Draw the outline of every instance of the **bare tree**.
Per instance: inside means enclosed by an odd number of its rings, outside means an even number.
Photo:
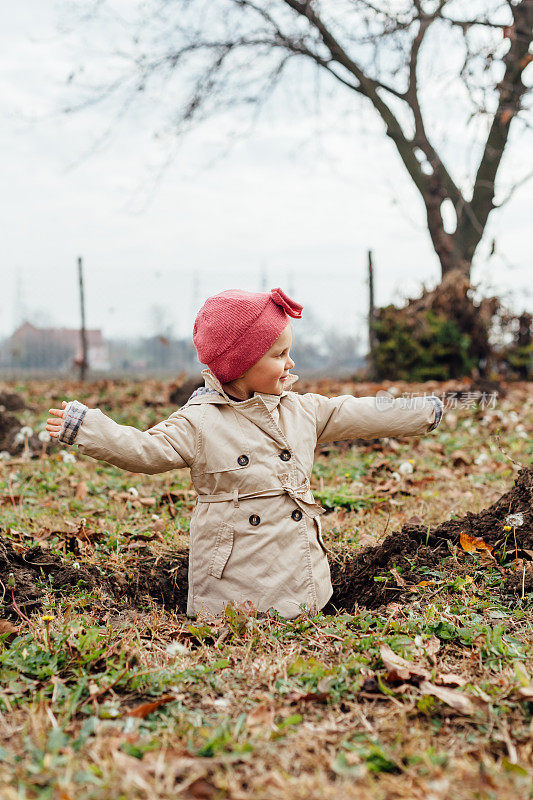
[[[118,77],[85,98],[83,105],[126,91],[124,110],[149,90],[177,78],[184,89],[177,108],[172,111],[177,136],[214,113],[240,106],[261,107],[287,72],[287,64],[296,59],[309,61],[343,90],[364,98],[381,120],[425,206],[428,231],[444,275],[455,269],[469,277],[473,257],[483,236],[490,213],[509,199],[517,183],[501,203],[495,204],[497,174],[509,141],[510,130],[520,120],[528,128],[526,99],[529,88],[524,81],[524,71],[533,58],[530,52],[533,23],[533,0],[288,0],[148,0],[141,4],[144,16],[133,32],[133,49],[122,55],[127,66]],[[444,60],[464,89],[474,119],[485,121],[485,129],[471,162],[469,177],[458,178],[459,164],[445,163],[444,148],[430,131],[424,100],[428,82],[427,63],[439,68],[437,46],[444,39],[450,43],[450,52]],[[455,222],[451,231],[444,221],[446,205],[455,211]],[[100,8],[112,0],[99,0]],[[460,52],[459,63],[455,67],[455,55]]]

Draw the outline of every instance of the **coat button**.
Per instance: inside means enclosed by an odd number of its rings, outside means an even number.
[[[283,449],[279,455],[280,459],[284,461],[288,461],[292,458],[290,451],[285,449],[284,451]]]
[[[291,517],[296,521],[300,521],[302,518],[302,514],[301,510],[295,508],[292,512]]]
[[[244,466],[246,466],[249,462],[249,458],[245,455],[244,454],[239,456],[237,460],[239,465]]]
[[[256,526],[259,525],[260,521],[260,517],[256,514],[252,514],[249,518],[249,522],[252,526]]]

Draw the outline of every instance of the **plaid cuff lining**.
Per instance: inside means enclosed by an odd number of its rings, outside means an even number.
[[[74,444],[74,440],[86,414],[88,407],[78,401],[73,401],[66,406],[66,412],[58,439],[59,441],[69,445]]]
[[[428,429],[428,433],[429,432],[435,429],[439,424],[442,418],[443,410],[443,404],[441,400],[436,396],[428,396],[426,399],[432,402],[435,408],[435,420]]]

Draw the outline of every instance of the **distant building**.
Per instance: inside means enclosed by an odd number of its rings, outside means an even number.
[[[25,321],[4,343],[0,351],[0,365],[12,367],[54,369],[68,372],[75,364],[80,362],[82,357],[81,336],[79,329],[61,328],[39,328]],[[110,370],[110,365],[108,344],[104,341],[101,329],[86,330],[87,342],[87,359],[90,368],[94,370]]]

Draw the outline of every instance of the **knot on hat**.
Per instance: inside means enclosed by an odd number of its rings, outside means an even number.
[[[194,324],[193,339],[200,363],[207,365],[222,384],[227,383],[241,376],[266,353],[289,323],[289,317],[301,319],[303,306],[291,299],[278,287],[267,293],[256,293],[240,290],[227,290],[208,298],[198,313]]]
[[[277,305],[282,307],[289,316],[293,318],[301,318],[302,314],[303,306],[292,300],[279,288],[270,290],[270,297]]]

